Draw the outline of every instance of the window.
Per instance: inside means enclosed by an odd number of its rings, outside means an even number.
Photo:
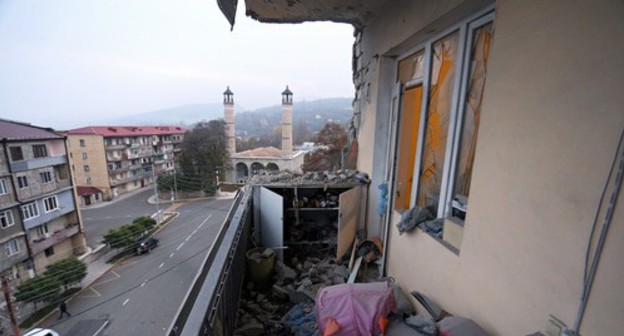
[[[86,183],[89,184],[93,183],[92,182],[92,181],[91,177],[87,177],[86,179]]]
[[[33,145],[32,147],[34,158],[38,158],[47,157],[48,155],[46,146],[42,144],[38,145]]]
[[[4,178],[0,178],[0,195],[3,195],[8,193],[5,180]]]
[[[79,139],[79,141],[80,147],[84,147],[86,146],[85,141],[84,139]]]
[[[11,256],[19,252],[20,251],[19,244],[17,239],[15,239],[8,241],[6,244],[6,254],[7,256]]]
[[[38,205],[34,202],[32,202],[21,207],[22,215],[25,221],[39,216]]]
[[[0,212],[0,227],[3,229],[7,228],[14,225],[14,220],[12,212],[10,210],[6,210],[8,211]]]
[[[88,156],[87,153],[82,153],[82,158],[83,160],[87,160]]]
[[[83,168],[84,172],[89,172],[89,165],[84,165]]]
[[[492,12],[472,22],[464,22],[448,34],[427,41],[421,50],[400,59],[397,65],[397,82],[400,87],[400,120],[398,130],[396,169],[394,177],[394,209],[401,211],[417,206],[430,212],[431,216],[436,218],[451,217],[463,220],[468,209],[468,199],[480,117],[481,101],[485,84],[490,46],[494,32]]]
[[[17,146],[14,146],[9,148],[12,161],[20,161],[24,159],[21,147]]]
[[[46,257],[49,257],[55,254],[54,247],[52,246],[44,250],[44,252]]]
[[[27,188],[28,186],[28,181],[27,176],[23,175],[19,176],[17,176],[18,186],[21,189]]]
[[[46,212],[50,212],[54,210],[58,209],[58,201],[57,196],[52,196],[50,197],[44,198],[44,208]]]
[[[35,230],[37,234],[38,238],[39,237],[45,238],[49,233],[49,230],[48,223],[43,223],[45,224],[36,227]]]
[[[50,183],[52,180],[52,176],[50,171],[43,171],[45,172],[40,172],[40,178],[42,183]]]

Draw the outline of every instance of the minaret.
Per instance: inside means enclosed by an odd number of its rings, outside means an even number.
[[[282,156],[284,157],[291,158],[293,154],[292,145],[292,97],[293,93],[289,89],[287,85],[286,88],[282,93],[282,126],[281,124],[282,132]]]
[[[223,94],[224,98],[223,102],[224,106],[224,117],[226,130],[227,146],[227,150],[229,155],[231,156],[236,153],[235,136],[235,127],[234,108],[233,93],[228,86],[226,90]]]

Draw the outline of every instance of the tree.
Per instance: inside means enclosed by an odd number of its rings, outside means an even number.
[[[227,165],[228,156],[226,145],[225,124],[223,120],[212,120],[208,122],[199,122],[190,132],[185,135],[182,145],[182,150],[180,160],[180,165],[184,176],[192,177],[196,179],[200,190],[209,191],[216,190],[216,170],[222,175]]]
[[[308,141],[310,138],[310,133],[309,128],[307,123],[305,119],[300,119],[294,124],[293,131],[293,144],[296,145],[300,145],[304,143],[302,142]]]
[[[43,275],[37,276],[26,281],[17,287],[17,292],[15,292],[15,297],[17,301],[26,302],[32,302],[36,311],[37,307],[37,302],[43,301],[52,302],[58,299],[60,293],[61,285],[59,281],[56,277],[44,274]]]
[[[148,230],[155,226],[157,224],[156,220],[152,218],[149,216],[142,216],[134,219],[132,223],[135,224],[139,224],[143,226],[144,230]]]
[[[126,224],[116,229],[111,229],[108,233],[104,235],[104,243],[109,244],[111,248],[125,248],[131,246],[136,242],[137,238],[141,233],[145,231],[143,224],[135,224],[130,225]]]
[[[313,171],[336,170],[341,167],[342,151],[346,145],[348,140],[348,135],[344,127],[340,124],[328,122],[321,130],[314,139],[317,146],[322,146],[322,147],[313,152],[307,154],[304,158],[304,164],[302,168],[303,171]]]
[[[44,273],[46,275],[56,278],[62,286],[66,289],[71,285],[79,282],[86,277],[87,273],[87,267],[85,263],[75,258],[68,258],[50,265],[49,265]]]

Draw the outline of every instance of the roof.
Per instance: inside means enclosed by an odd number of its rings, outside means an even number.
[[[10,141],[15,141],[53,139],[63,139],[63,136],[55,133],[53,129],[36,126],[26,123],[4,119],[0,119],[0,138]]]
[[[231,91],[229,86],[227,86],[227,88],[225,92],[222,94],[227,95],[233,95],[233,92]]]
[[[253,158],[282,158],[282,151],[274,147],[260,147],[257,148],[236,153],[235,155],[236,157]]]
[[[95,187],[85,187],[80,186],[76,187],[78,195],[81,196],[87,196],[97,194],[102,192],[101,190]]]
[[[90,126],[67,131],[67,135],[100,135],[106,137],[120,137],[131,136],[154,135],[177,134],[182,134],[189,131],[185,129],[177,126]]]
[[[292,95],[294,94],[290,91],[288,86],[286,86],[286,88],[282,93],[282,95]]]
[[[383,7],[388,0],[245,0],[246,15],[251,17],[261,22],[294,23],[299,23],[309,21],[332,21],[352,24],[357,28],[361,28],[366,20],[370,20],[379,9]],[[230,23],[233,27],[238,0],[218,0],[219,7]]]

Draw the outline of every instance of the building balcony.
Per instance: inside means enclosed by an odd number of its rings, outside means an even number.
[[[124,149],[128,146],[125,144],[118,144],[114,145],[106,145],[105,148],[107,150],[117,150]]]
[[[74,224],[50,234],[49,237],[38,240],[33,240],[31,243],[31,248],[34,255],[65,240],[78,233],[79,233],[79,224]]]
[[[129,169],[129,167],[119,167],[121,168],[109,169],[108,168],[108,173],[109,175],[113,175],[118,173],[122,173],[128,171]]]
[[[59,155],[57,156],[51,156],[22,161],[12,162],[10,165],[12,172],[19,172],[46,167],[67,164],[67,155]]]

